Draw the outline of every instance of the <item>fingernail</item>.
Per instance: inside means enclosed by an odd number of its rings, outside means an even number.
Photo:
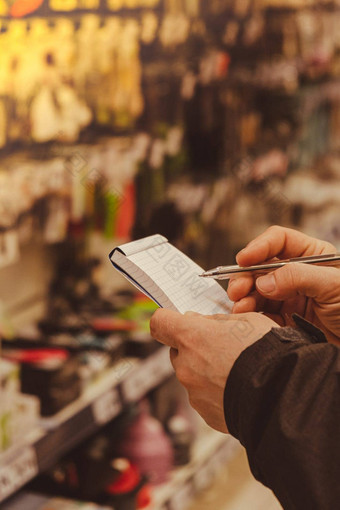
[[[275,278],[273,274],[272,274],[261,277],[256,280],[256,285],[259,290],[264,293],[271,293],[275,291],[276,287],[276,283]]]
[[[249,252],[249,248],[250,249],[252,250],[258,246],[260,246],[262,243],[257,240],[254,240],[250,242],[246,247],[239,251],[236,257],[237,258],[238,256]]]

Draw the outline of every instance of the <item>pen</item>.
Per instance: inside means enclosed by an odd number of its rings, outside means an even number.
[[[203,273],[199,277],[212,278],[219,280],[225,280],[230,278],[234,274],[245,273],[250,272],[259,274],[269,272],[284,266],[290,263],[297,263],[328,265],[335,266],[340,265],[340,253],[333,254],[321,255],[315,256],[301,257],[284,260],[279,260],[274,262],[258,265],[246,267],[242,267],[237,265],[225,266],[220,266]]]

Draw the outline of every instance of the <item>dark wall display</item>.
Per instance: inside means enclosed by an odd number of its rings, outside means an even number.
[[[33,221],[35,235],[38,227],[47,243],[65,239],[70,224],[82,222],[84,234],[99,228],[107,237],[134,237],[155,232],[174,210],[173,199],[169,197],[169,186],[184,180],[208,186],[206,201],[214,202],[216,198],[211,188],[220,179],[227,178],[243,197],[254,186],[262,206],[267,205],[262,224],[273,222],[289,223],[295,219],[279,214],[273,218],[266,188],[276,181],[281,188],[288,174],[318,164],[321,158],[339,150],[339,10],[336,2],[302,2],[294,4],[281,1],[117,0],[55,0],[35,2],[3,1],[0,6],[1,23],[0,42],[0,112],[1,182],[0,195],[3,265],[14,259]],[[192,239],[192,220],[176,208],[176,214],[181,216],[179,232],[163,227],[175,239],[184,236],[189,249]],[[207,230],[201,217],[195,217],[199,231]],[[239,207],[235,197],[227,196],[235,210]],[[229,258],[238,245],[229,250]]]

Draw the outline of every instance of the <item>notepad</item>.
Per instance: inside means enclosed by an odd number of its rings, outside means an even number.
[[[168,242],[166,238],[160,235],[154,235],[140,240],[128,243],[114,249],[109,256],[114,267],[136,287],[156,303],[160,307],[184,313],[188,311],[192,311],[207,315],[222,313],[230,313],[232,303],[230,301],[224,289],[214,280],[199,278],[204,270],[183,253]]]

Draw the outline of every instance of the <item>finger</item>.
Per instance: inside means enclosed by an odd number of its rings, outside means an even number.
[[[330,303],[339,302],[340,298],[340,273],[339,269],[335,268],[315,266],[310,266],[306,264],[293,263],[279,269],[272,273],[257,279],[256,284],[257,290],[264,296],[273,300],[284,300],[298,296],[304,296],[314,298],[317,302]]]
[[[255,287],[255,283],[254,278],[250,275],[245,275],[240,277],[232,279],[229,283],[227,292],[230,299],[235,302],[240,300],[248,295]]]
[[[152,337],[161,343],[177,349],[180,342],[180,338],[181,336],[187,328],[187,324],[188,318],[186,318],[181,314],[172,310],[158,309],[153,315],[150,322],[150,332]]]
[[[268,307],[271,308],[271,303],[257,291],[253,291],[245,298],[235,303],[233,308],[233,312],[238,314],[242,313],[267,311]],[[275,306],[275,312],[279,303],[276,302],[272,302]]]
[[[256,300],[254,296],[246,296],[248,297],[242,299],[234,304],[232,311],[233,314],[240,314],[244,313],[255,312],[256,310]]]
[[[303,256],[316,255],[336,252],[335,247],[331,244],[308,236],[295,230],[278,226],[272,226],[254,240],[244,249],[239,252],[236,258],[239,265],[243,266],[247,266],[261,263],[275,257],[279,257],[280,259]]]

